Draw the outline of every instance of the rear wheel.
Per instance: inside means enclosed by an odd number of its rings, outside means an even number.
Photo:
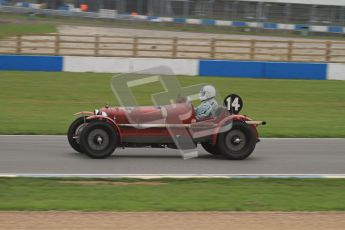
[[[226,158],[234,160],[241,160],[245,159],[252,153],[255,148],[256,144],[256,136],[251,126],[243,122],[233,122],[232,128],[230,131],[220,134],[217,142],[217,146],[219,150]]]
[[[212,144],[207,142],[203,142],[202,144],[201,142],[202,147],[209,153],[213,154],[214,155],[221,155],[221,154],[217,146],[218,145],[212,145]]]
[[[80,117],[73,121],[68,130],[67,137],[68,135],[68,140],[71,147],[75,150],[80,153],[83,153],[83,151],[79,143],[80,138],[80,134],[83,129],[87,124],[85,121],[85,117]]]
[[[102,159],[107,157],[111,155],[114,151],[117,145],[117,134],[113,126],[108,123],[101,121],[94,121],[96,122],[89,123],[83,130],[80,137],[80,144],[87,155],[93,158],[98,159]]]

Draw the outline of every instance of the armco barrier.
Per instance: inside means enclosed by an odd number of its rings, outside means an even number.
[[[261,62],[242,61],[242,62],[237,61],[209,60],[199,60],[199,76],[217,76],[228,77],[232,76],[241,77],[258,78],[262,77],[263,63]]]
[[[286,79],[305,79],[310,80],[326,80],[327,76],[327,64],[321,63],[301,63],[285,62],[279,63],[271,62],[267,62],[263,64],[263,78]]]
[[[216,60],[200,60],[199,65],[199,76],[211,76],[234,77],[257,78],[289,79],[301,79],[324,80],[327,78],[327,64],[321,63],[308,63],[286,62],[262,62],[240,61]]]
[[[198,60],[194,59],[175,59],[153,58],[125,58],[103,57],[83,57],[65,56],[64,59],[64,71],[71,72],[102,72],[119,73],[123,73],[138,72],[152,74],[171,74],[171,72],[166,70],[167,68],[177,75],[198,75]],[[153,70],[154,68],[160,66],[168,67],[166,68],[157,69]],[[145,72],[145,70],[150,70],[155,72]]]
[[[56,56],[29,56],[7,55],[0,55],[0,70],[36,71],[77,72],[119,73],[128,73],[137,72],[151,74],[164,74],[209,76],[228,77],[259,78],[284,79],[334,80],[345,80],[345,64],[335,63],[310,63],[288,62],[263,62],[245,61],[211,60],[181,59],[147,58],[125,58],[103,57],[74,57],[68,56],[64,57]]]
[[[57,56],[29,56],[9,55],[0,55],[0,70],[7,70],[30,71],[52,71],[59,72],[63,70],[63,57]]]
[[[335,63],[329,63],[327,67],[327,79],[330,80],[345,80],[345,64]]]

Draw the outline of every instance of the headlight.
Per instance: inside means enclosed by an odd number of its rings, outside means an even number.
[[[101,111],[97,109],[96,108],[94,112],[96,114],[94,115],[108,116],[106,112]]]

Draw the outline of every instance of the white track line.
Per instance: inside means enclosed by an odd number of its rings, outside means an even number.
[[[345,174],[38,174],[22,173],[17,174],[0,174],[0,177],[35,177],[42,178],[65,177],[69,177],[92,178],[133,178],[146,179],[169,178],[181,178],[179,179],[186,178],[340,178],[345,179]]]

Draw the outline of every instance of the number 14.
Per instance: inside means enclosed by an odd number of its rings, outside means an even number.
[[[231,102],[231,97],[229,97],[226,99],[227,103],[227,109],[230,110],[232,109],[230,108],[234,108],[236,112],[237,111],[238,111],[241,106],[239,103],[239,98],[237,97],[234,98],[233,102]]]

